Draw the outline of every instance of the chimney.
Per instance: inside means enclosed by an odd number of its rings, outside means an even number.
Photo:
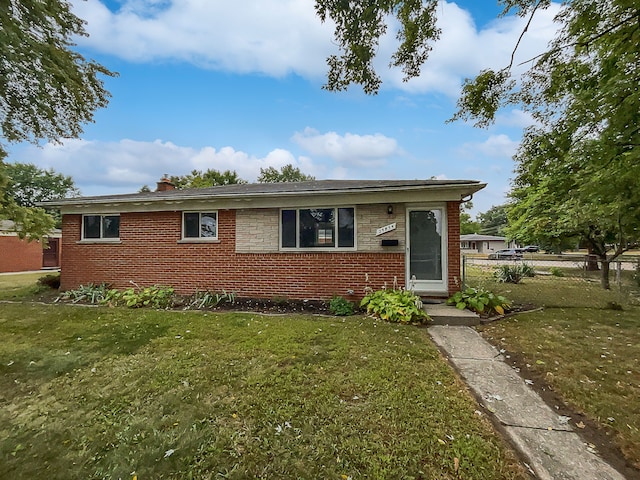
[[[156,192],[159,192],[173,190],[175,189],[175,186],[171,181],[166,174],[165,174],[163,178],[162,177],[158,183],[157,181],[157,185]]]

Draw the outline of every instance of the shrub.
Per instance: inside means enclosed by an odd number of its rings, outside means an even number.
[[[329,309],[332,314],[338,316],[349,316],[353,315],[354,311],[354,304],[343,297],[334,295],[331,300],[329,305]]]
[[[476,288],[470,287],[462,291],[457,292],[446,301],[450,305],[454,305],[459,309],[468,309],[476,312],[480,314],[485,314],[489,315],[494,312],[503,315],[506,310],[510,308],[510,302],[504,297],[481,288]]]
[[[638,263],[636,266],[635,271],[633,275],[633,277],[636,283],[636,285],[640,287],[640,261],[638,261]]]
[[[91,283],[84,285],[80,285],[77,289],[69,290],[64,292],[56,298],[55,303],[61,300],[65,301],[69,301],[73,303],[86,303],[95,304],[104,303],[110,290],[108,285],[104,283],[98,285]]]
[[[534,277],[535,273],[533,267],[525,263],[513,265],[504,264],[499,266],[494,270],[493,275],[497,282],[518,284],[524,277]]]
[[[174,288],[155,285],[149,287],[139,288],[130,287],[121,292],[114,290],[109,291],[109,294],[102,303],[112,303],[118,305],[123,304],[130,308],[134,308],[149,307],[159,309],[169,308],[173,304]]]
[[[394,289],[390,290],[380,290],[369,293],[361,300],[360,307],[366,307],[367,313],[387,321],[395,323],[411,324],[423,324],[428,322],[430,318],[423,309],[423,305],[421,299],[411,291],[399,289]]]
[[[50,274],[39,278],[37,282],[40,285],[45,286],[52,289],[58,289],[60,286],[60,273]]]
[[[563,271],[560,268],[556,267],[550,267],[550,271],[551,275],[558,277],[564,277],[565,275]]]

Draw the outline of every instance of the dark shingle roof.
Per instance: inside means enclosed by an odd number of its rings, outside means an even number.
[[[355,193],[385,191],[396,191],[419,190],[427,188],[459,187],[468,186],[473,193],[484,187],[483,183],[471,180],[317,180],[301,182],[237,184],[193,189],[179,189],[156,192],[152,192],[99,196],[78,197],[45,202],[41,204],[49,206],[57,206],[114,202],[119,203],[142,202],[168,200],[212,199],[218,198],[293,195],[309,195],[327,193]]]

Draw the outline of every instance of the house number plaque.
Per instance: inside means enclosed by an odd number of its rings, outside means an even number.
[[[376,232],[376,236],[378,236],[391,231],[396,230],[397,226],[396,222],[391,224],[387,225],[377,229]]]

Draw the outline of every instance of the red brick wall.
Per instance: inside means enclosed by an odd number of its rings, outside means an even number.
[[[16,236],[6,235],[0,236],[0,272],[14,272],[38,270],[42,269],[42,244],[37,241],[28,242],[20,239]]]
[[[159,284],[172,286],[180,293],[191,293],[195,290],[232,291],[241,297],[329,299],[334,293],[348,298],[347,291],[353,289],[357,298],[361,297],[367,284],[365,278],[368,273],[371,288],[379,288],[386,283],[391,287],[395,275],[400,285],[404,285],[404,253],[315,252],[307,253],[243,254],[235,253],[235,211],[219,210],[219,243],[177,243],[181,236],[181,212],[135,213],[121,213],[120,232],[121,244],[81,244],[81,215],[65,215],[63,219],[63,246],[61,288],[66,289],[74,288],[81,284],[106,282],[117,288],[129,287],[132,281],[141,286]]]
[[[219,243],[178,243],[181,237],[181,212],[121,213],[120,244],[97,243],[89,244],[78,243],[81,237],[81,215],[65,215],[63,220],[61,289],[74,288],[81,284],[106,282],[117,288],[127,288],[133,282],[141,286],[160,284],[174,287],[177,292],[187,294],[196,290],[231,291],[240,297],[249,297],[307,299],[328,299],[334,294],[348,297],[347,291],[354,290],[354,299],[362,297],[366,286],[376,289],[386,284],[391,287],[396,276],[399,285],[403,287],[405,276],[405,253],[326,252],[274,253],[235,253],[235,210],[219,210]],[[453,202],[448,205],[449,271],[449,292],[459,290],[460,261],[459,238],[459,203]]]
[[[460,202],[447,202],[448,231],[448,290],[450,295],[460,290],[461,286],[461,266],[460,243]]]

